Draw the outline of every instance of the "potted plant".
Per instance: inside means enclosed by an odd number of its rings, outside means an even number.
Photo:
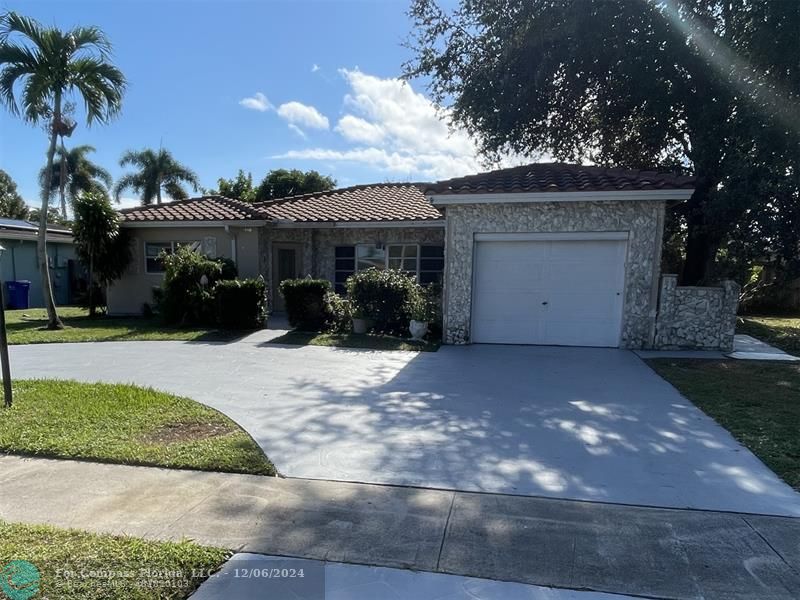
[[[370,329],[371,325],[370,319],[367,316],[361,309],[356,309],[353,311],[352,322],[352,329],[354,334],[365,334]]]
[[[410,318],[409,326],[409,330],[412,340],[417,341],[422,341],[428,331],[430,316],[430,312],[427,300],[424,295],[421,295],[411,303],[409,314]]]

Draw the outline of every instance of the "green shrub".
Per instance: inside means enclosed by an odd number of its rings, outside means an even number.
[[[280,283],[279,290],[284,299],[288,318],[290,325],[297,329],[307,331],[320,331],[326,324],[325,295],[331,290],[331,283],[327,280],[306,278],[304,279],[288,279]]]
[[[211,325],[215,319],[215,306],[212,291],[215,282],[222,279],[224,267],[229,274],[230,269],[223,259],[210,259],[186,246],[181,246],[172,254],[162,253],[161,258],[165,267],[165,275],[158,307],[162,316],[167,323],[183,325],[192,324]]]
[[[421,304],[423,292],[421,286],[410,276],[401,271],[392,269],[381,270],[372,268],[356,273],[348,278],[346,286],[354,315],[372,319],[374,323],[374,329],[379,332],[406,335],[412,311]]]
[[[267,304],[266,300],[267,292],[266,284],[263,278],[259,276],[258,278],[241,280],[224,280],[217,282],[214,288],[214,294],[217,306],[217,322],[222,328],[237,329],[254,329],[259,328],[263,325],[267,312]]]
[[[325,330],[329,332],[338,333],[347,333],[352,327],[352,313],[350,303],[348,299],[339,295],[332,291],[325,293],[324,300],[326,317],[325,326]]]

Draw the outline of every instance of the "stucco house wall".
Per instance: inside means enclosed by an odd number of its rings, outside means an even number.
[[[152,288],[162,285],[164,273],[147,273],[145,267],[145,243],[187,242],[198,241],[203,242],[205,238],[214,238],[216,242],[216,255],[220,257],[233,258],[232,240],[235,245],[236,262],[240,278],[259,276],[258,236],[257,227],[229,227],[227,232],[223,226],[207,227],[166,227],[128,228],[132,238],[132,261],[123,277],[112,284],[107,291],[107,299],[109,314],[121,315],[130,314],[141,314],[144,303],[152,303]]]
[[[455,204],[446,207],[447,240],[445,246],[445,342],[453,344],[468,343],[470,339],[474,243],[475,233],[555,233],[578,232],[629,232],[628,250],[625,268],[625,286],[622,325],[621,348],[647,348],[653,340],[658,296],[658,280],[665,202],[658,200],[622,200],[618,201]]]
[[[302,245],[303,250],[302,263],[302,275],[334,281],[335,273],[335,247],[346,245],[371,244],[417,243],[423,245],[444,245],[444,225],[420,227],[332,227],[284,228],[267,225],[259,229],[259,259],[260,271],[270,287],[270,303],[277,291],[272,289],[272,244],[277,243],[296,243]]]

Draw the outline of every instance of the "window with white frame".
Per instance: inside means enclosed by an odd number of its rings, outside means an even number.
[[[160,257],[163,252],[170,254],[174,253],[177,248],[183,246],[187,246],[196,251],[200,249],[201,245],[201,241],[171,241],[167,242],[145,242],[145,269],[147,274],[163,274],[165,270],[163,262]]]
[[[334,282],[335,290],[339,293],[344,293],[346,279],[354,273],[372,267],[381,269],[388,268],[398,269],[415,276],[421,284],[441,283],[444,266],[444,247],[439,245],[402,244],[397,243],[384,246],[376,244],[361,244],[354,246],[336,246],[335,251],[335,263]]]

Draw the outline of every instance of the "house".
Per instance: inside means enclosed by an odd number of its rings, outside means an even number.
[[[577,345],[633,348],[666,347],[729,348],[732,344],[737,291],[732,285],[709,288],[679,288],[674,278],[660,276],[660,256],[666,204],[688,200],[694,190],[694,179],[677,175],[552,163],[539,163],[432,183],[364,185],[252,204],[219,197],[205,197],[122,211],[122,225],[134,233],[136,259],[126,275],[108,291],[109,310],[114,313],[138,313],[162,278],[158,254],[189,243],[211,256],[227,256],[237,262],[241,276],[263,275],[269,283],[272,309],[283,309],[276,285],[283,279],[309,275],[331,280],[339,292],[349,274],[371,266],[401,268],[415,274],[420,282],[442,281],[445,342]]]
[[[30,281],[29,300],[31,308],[43,307],[44,303],[37,257],[37,245],[38,225],[29,221],[0,218],[0,244],[5,249],[0,255],[0,278],[3,282],[25,280]],[[68,304],[74,302],[83,274],[83,269],[77,259],[74,251],[72,234],[69,228],[50,224],[47,229],[48,244],[47,249],[54,295],[57,304]]]

